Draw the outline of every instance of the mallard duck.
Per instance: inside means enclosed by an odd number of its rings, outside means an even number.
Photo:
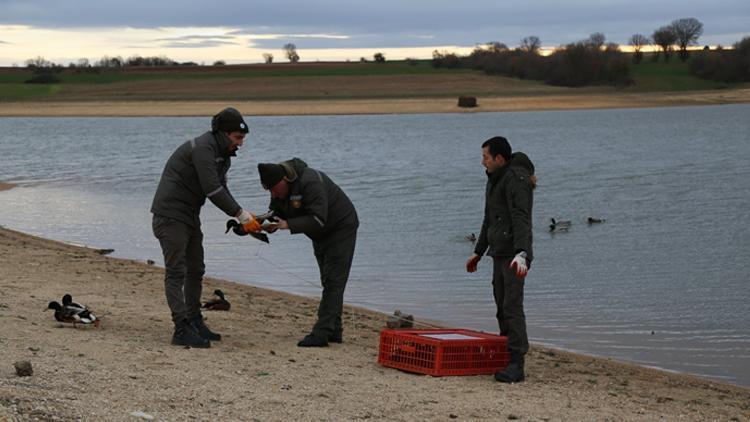
[[[551,223],[549,227],[549,231],[551,232],[555,232],[568,231],[572,223],[570,220],[562,221],[557,221],[553,218],[551,218]]]
[[[66,306],[62,305],[56,301],[51,301],[48,305],[47,309],[54,309],[54,316],[57,321],[64,323],[71,323],[75,326],[77,324],[82,324],[86,325],[91,324],[98,327],[99,321],[91,312],[84,307],[82,308],[74,306]]]
[[[606,221],[605,219],[594,218],[592,217],[588,217],[587,222],[589,224],[591,224],[602,223]]]
[[[62,298],[62,304],[64,307],[77,309],[80,310],[88,310],[85,306],[75,302],[73,302],[72,297],[70,294],[65,294]]]
[[[202,308],[210,310],[221,310],[228,311],[232,305],[226,300],[224,293],[220,289],[216,289],[214,292],[215,297],[208,301],[203,304]]]
[[[233,219],[231,219],[226,222],[226,229],[225,234],[232,230],[236,235],[242,236],[249,235],[265,243],[269,243],[268,237],[265,233],[255,232],[245,232],[241,224]]]

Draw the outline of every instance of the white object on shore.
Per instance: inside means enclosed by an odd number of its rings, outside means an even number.
[[[153,420],[154,418],[154,416],[148,414],[141,411],[135,411],[130,414],[130,415],[134,417],[143,419],[148,420]]]

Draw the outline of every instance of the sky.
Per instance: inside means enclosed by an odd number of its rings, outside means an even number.
[[[0,0],[0,66],[24,65],[27,59],[40,56],[55,63],[66,64],[87,57],[92,63],[104,56],[165,56],[180,62],[212,63],[219,60],[229,63],[261,63],[264,53],[271,53],[277,61],[285,61],[282,45],[295,43],[301,61],[359,60],[361,56],[371,59],[375,52],[385,53],[386,59],[429,58],[433,50],[466,54],[477,45],[497,40],[511,47],[518,46],[522,38],[532,35],[539,36],[543,46],[551,48],[584,39],[594,32],[602,32],[608,41],[625,45],[634,33],[648,34],[678,18],[693,17],[704,23],[704,32],[697,43],[728,46],[750,35],[750,1],[746,0],[621,0],[526,0],[367,0],[243,0],[131,0],[120,2],[101,0]]]

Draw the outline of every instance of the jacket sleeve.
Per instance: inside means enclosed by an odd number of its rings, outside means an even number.
[[[195,145],[192,150],[191,158],[197,174],[202,190],[208,199],[216,206],[230,216],[236,216],[241,208],[229,192],[225,185],[226,181],[221,178],[213,150],[207,145]]]
[[[508,183],[505,192],[511,219],[513,238],[513,247],[516,252],[521,251],[530,251],[532,235],[531,231],[532,193],[532,188],[527,176],[523,175],[514,175],[511,183]]]
[[[315,177],[315,180],[309,182],[304,185],[302,191],[303,198],[302,205],[307,214],[287,220],[291,234],[303,233],[314,237],[321,234],[328,218],[328,198],[326,186],[321,179]]]
[[[475,254],[482,256],[486,251],[488,247],[487,231],[488,225],[488,208],[485,200],[485,205],[484,216],[479,236],[478,236],[474,251]]]

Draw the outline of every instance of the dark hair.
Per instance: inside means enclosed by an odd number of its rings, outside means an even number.
[[[502,155],[506,162],[511,160],[512,149],[506,138],[501,136],[497,136],[487,140],[482,144],[482,148],[488,147],[490,155],[494,158],[498,155]]]

